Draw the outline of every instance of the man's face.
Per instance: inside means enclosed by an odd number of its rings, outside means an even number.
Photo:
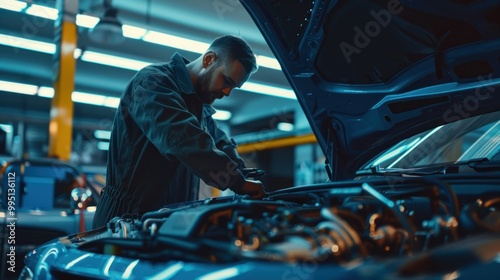
[[[204,68],[199,74],[196,87],[196,91],[204,103],[213,104],[216,99],[221,99],[226,96],[229,96],[232,89],[236,87],[240,87],[249,77],[242,64],[237,59],[230,61],[224,61],[220,58],[217,58],[216,53],[206,53],[203,63]]]

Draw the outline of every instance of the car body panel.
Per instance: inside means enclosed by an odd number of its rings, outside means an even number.
[[[82,255],[79,251],[69,249],[57,243],[53,243],[38,249],[35,254],[39,254],[37,267],[50,269],[52,275],[56,275],[62,278],[85,277],[92,279],[205,279],[255,279],[255,275],[251,272],[258,269],[265,279],[295,279],[305,275],[314,279],[316,275],[323,275],[328,271],[342,277],[349,277],[357,274],[338,266],[318,267],[314,264],[303,265],[293,264],[282,265],[268,262],[242,262],[229,265],[225,264],[213,265],[214,264],[191,263],[176,260],[159,263],[145,262],[135,259],[87,253]],[[41,278],[50,272],[42,269],[33,273]]]
[[[370,262],[361,267],[359,262],[353,262],[345,267],[333,264],[321,265],[314,261],[302,263],[290,263],[286,264],[260,261],[237,262],[230,265],[224,264],[214,264],[192,263],[174,260],[160,263],[148,262],[134,259],[88,253],[84,254],[76,250],[68,249],[60,243],[55,242],[41,247],[30,255],[29,261],[37,260],[37,263],[28,263],[28,267],[38,267],[37,271],[28,272],[36,279],[44,279],[49,278],[53,275],[62,279],[72,279],[76,278],[91,279],[218,279],[229,279],[252,280],[256,278],[263,279],[285,279],[289,280],[306,279],[407,279],[397,275],[397,268],[406,265],[405,261],[395,259],[387,260],[382,263]],[[493,259],[489,259],[472,266],[465,267],[456,272],[464,279],[483,279],[494,276],[500,269],[500,263]],[[451,274],[445,273],[426,275],[425,279],[441,279]],[[419,255],[407,264],[423,256]]]

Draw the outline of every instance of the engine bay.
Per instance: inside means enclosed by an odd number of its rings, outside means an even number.
[[[437,250],[446,255],[454,255],[459,245],[466,254],[472,254],[483,260],[495,258],[499,254],[500,210],[500,196],[496,190],[498,182],[496,178],[476,180],[468,175],[447,181],[437,178],[418,177],[410,178],[388,178],[366,181],[353,181],[346,183],[324,183],[313,188],[304,186],[275,192],[263,200],[252,200],[242,196],[212,198],[171,209],[167,208],[147,213],[141,217],[125,216],[115,218],[109,222],[105,231],[97,235],[76,235],[67,240],[80,249],[96,253],[151,260],[177,260],[207,263],[226,263],[249,260],[291,263],[308,262],[346,265],[359,260],[400,260],[407,257],[427,255]],[[485,246],[485,251],[477,251],[478,246]]]

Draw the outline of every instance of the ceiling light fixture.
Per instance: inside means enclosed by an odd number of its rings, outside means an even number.
[[[77,103],[83,103],[92,105],[103,106],[113,108],[117,108],[119,104],[120,100],[118,97],[112,97],[101,95],[87,93],[77,92],[72,92],[72,100]],[[41,97],[50,98],[54,98],[54,89],[51,87],[47,87],[41,86],[43,87],[39,87],[37,95]]]
[[[95,130],[94,133],[94,137],[97,139],[109,140],[111,136],[111,131],[107,130]]]
[[[99,43],[111,45],[117,45],[123,43],[124,39],[122,27],[122,23],[117,19],[118,10],[112,7],[111,6],[111,0],[104,0],[105,11],[104,15],[96,25],[90,30],[88,35],[90,40],[94,42]]]
[[[15,93],[30,95],[34,95],[37,93],[38,87],[38,86],[27,84],[18,83],[0,80],[0,91],[5,91]]]
[[[260,66],[269,68],[277,70],[281,70],[281,67],[278,61],[274,58],[269,57],[261,55],[256,55],[256,60],[258,65]]]
[[[91,29],[95,27],[99,21],[99,18],[92,16],[80,14],[79,13],[76,17],[76,23],[78,26],[87,28]]]
[[[126,37],[128,38],[142,40],[148,42],[185,50],[201,54],[205,52],[209,44],[202,42],[159,32],[153,31],[149,31],[146,29],[129,25],[122,25],[116,16],[112,16],[112,11],[107,18],[111,20],[111,24],[106,27],[106,14],[102,20],[96,17],[82,14],[76,15],[76,23],[78,26],[90,29],[89,37],[97,42],[109,41],[108,44],[121,41]],[[32,4],[35,8],[29,9],[29,14],[53,20],[57,18],[58,11],[55,9],[34,4]],[[260,55],[256,55],[257,63],[259,66],[277,70],[281,70],[279,62],[274,58]],[[22,12],[27,6],[26,2],[7,0],[0,1],[0,8],[18,12]],[[90,33],[94,32],[97,27],[97,33],[103,30],[96,26],[102,22],[105,30],[109,27],[116,32],[107,33],[111,36],[105,38],[103,33],[95,35],[91,35]],[[118,24],[120,27],[118,30]]]
[[[16,49],[17,48],[35,51],[50,54],[54,54],[56,49],[55,44],[51,43],[41,42],[42,41],[31,40],[20,37],[3,34],[0,34],[0,44],[3,45],[12,47]]]
[[[133,26],[124,24],[122,27],[123,31],[123,36],[133,39],[142,39],[142,38],[146,33],[148,30],[146,29]]]
[[[9,124],[0,124],[0,129],[1,129],[7,133],[13,133],[13,126]]]
[[[44,86],[39,87],[35,85],[26,84],[0,80],[0,91],[5,91],[15,93],[31,95],[37,95],[41,97],[48,98],[53,98],[55,92],[53,88]],[[81,103],[93,105],[102,106],[113,108],[118,108],[121,98],[89,93],[84,92],[74,91],[72,94],[72,101],[77,103]],[[212,116],[214,119],[224,121],[230,119],[232,115],[230,111],[222,110],[217,109],[215,114]]]
[[[104,103],[106,96],[81,92],[74,91],[72,94],[72,101],[82,103],[96,105],[100,105]]]
[[[223,121],[228,120],[230,119],[232,115],[230,111],[220,110],[216,110],[216,113],[212,115],[212,118]]]
[[[38,91],[37,95],[41,97],[49,98],[53,98],[55,90],[51,87],[40,87],[38,90]]]
[[[83,61],[95,63],[110,66],[137,71],[148,65],[153,62],[140,61],[140,60],[129,59],[117,56],[109,55],[96,52],[88,51],[84,51],[81,56],[81,60]]]
[[[97,149],[100,150],[105,151],[109,150],[109,142],[105,142],[101,141],[102,142],[98,142],[97,145]]]
[[[82,50],[80,48],[76,48],[74,51],[74,59],[77,60],[81,57],[82,53]]]
[[[107,96],[102,106],[113,108],[118,108],[120,102],[120,98],[116,97],[111,97]]]
[[[131,70],[137,71],[154,62],[143,61],[116,56],[90,51],[84,51],[82,55],[81,49],[75,49],[74,58],[79,57],[83,61]],[[0,34],[0,45],[9,46],[15,48],[19,48],[50,54],[55,54],[55,44],[42,42],[4,34]],[[297,99],[293,91],[288,89],[255,83],[247,82],[239,89],[256,93],[291,99]],[[104,106],[113,107],[118,103],[116,100],[111,100]]]
[[[0,8],[12,11],[19,12],[23,11],[27,6],[27,2],[8,0],[2,0],[0,3]]]
[[[272,96],[290,99],[296,99],[296,97],[294,91],[278,87],[261,84],[249,82],[245,82],[240,89],[243,90]]]
[[[293,131],[294,129],[294,125],[291,123],[285,122],[281,122],[277,124],[277,129],[281,131],[287,131],[285,132]]]
[[[209,48],[209,44],[198,41],[176,36],[159,32],[153,31],[148,31],[142,39],[147,42],[158,44],[179,49],[181,49],[196,53],[203,53]]]
[[[57,19],[59,12],[57,9],[39,5],[35,4],[31,4],[27,10],[26,9],[26,14],[27,14],[48,19],[53,20]]]

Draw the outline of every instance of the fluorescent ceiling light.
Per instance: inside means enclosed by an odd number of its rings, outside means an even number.
[[[117,108],[120,102],[120,98],[88,93],[78,92],[77,91],[72,93],[72,98],[73,102],[102,106],[114,108]],[[52,98],[54,95],[54,89],[50,87],[39,87],[38,90],[38,96],[49,98]],[[227,120],[231,118],[231,112],[223,110],[216,110],[216,113],[212,117],[218,120]],[[97,138],[104,138],[102,137],[94,136]],[[15,84],[18,85],[25,85],[23,84]],[[1,86],[1,80],[0,83]]]
[[[209,48],[210,44],[194,40],[192,40],[176,36],[154,31],[148,31],[145,35],[143,34],[142,40],[148,42],[167,46],[171,47],[185,50],[197,53],[203,53]],[[257,64],[260,66],[278,70],[282,70],[277,60],[273,58],[265,56],[260,55],[256,55]],[[141,28],[141,32],[143,31]]]
[[[22,94],[30,95],[34,95],[37,93],[38,87],[34,85],[24,84],[5,81],[0,80],[0,90],[5,91]]]
[[[265,67],[277,70],[281,70],[281,68],[279,62],[274,58],[269,57],[260,55],[256,55],[256,60],[258,65],[264,67]]]
[[[123,32],[123,36],[134,39],[140,39],[146,34],[147,30],[143,28],[136,27],[129,25],[124,24],[122,27]]]
[[[239,89],[267,95],[291,99],[296,99],[295,93],[291,90],[278,87],[261,84],[249,82],[247,82],[243,84],[243,86]]]
[[[87,93],[77,92],[72,92],[72,100],[75,102],[95,105],[109,107],[113,108],[117,108],[121,99],[117,97],[112,97],[101,95]],[[40,87],[38,90],[38,96],[48,98],[53,98],[55,93],[53,88],[49,87]]]
[[[232,115],[231,112],[223,110],[216,110],[216,113],[212,115],[212,119],[213,118],[217,120],[221,120],[224,121],[230,119]]]
[[[109,150],[109,142],[98,142],[97,145],[97,149],[105,151]]]
[[[146,29],[129,25],[122,25],[123,36],[134,39],[141,39],[147,42],[158,44],[189,51],[197,53],[204,53],[210,44],[202,42],[154,31],[149,31]],[[25,11],[28,14],[53,20],[57,19],[58,14],[58,10],[54,8],[33,4]],[[81,14],[76,14],[76,24],[79,26],[91,29],[95,27],[99,21],[98,17]],[[257,64],[260,66],[277,70],[282,70],[277,60],[273,58],[261,55],[256,55]],[[7,0],[3,0],[0,4],[0,8],[20,12],[28,5],[24,2]],[[51,52],[41,51],[48,53],[55,53],[55,46],[49,47]],[[38,49],[32,49],[36,51]]]
[[[281,131],[293,131],[294,127],[294,125],[290,123],[286,122],[281,122],[277,124],[277,129]]]
[[[54,54],[56,49],[55,44],[51,43],[47,43],[39,41],[34,40],[26,39],[19,37],[2,34],[0,34],[0,44],[7,46],[29,50],[36,51],[49,54]]]
[[[50,54],[55,54],[56,45],[52,43],[48,43],[35,40],[26,39],[21,37],[13,36],[2,34],[0,34],[0,44],[2,45],[9,46],[14,48],[18,48]],[[74,51],[74,58],[76,59],[80,57],[82,50],[77,47]]]
[[[17,12],[21,12],[27,5],[27,3],[19,1],[7,0],[2,0],[0,3],[0,8]]]
[[[98,139],[110,139],[111,135],[111,131],[101,130],[95,130],[94,133],[94,137]]]
[[[53,20],[57,19],[59,13],[57,9],[39,5],[35,4],[32,4],[26,11],[26,13],[31,15]]]
[[[158,32],[152,31],[148,31],[143,38],[144,41],[176,48],[185,50],[197,53],[204,53],[209,46],[209,44],[201,42],[180,37]]]
[[[79,59],[82,54],[82,50],[78,48],[77,47],[74,51],[74,59]]]
[[[89,28],[94,28],[97,23],[99,22],[99,18],[97,17],[87,15],[79,14],[76,17],[76,24],[81,27]]]
[[[51,87],[40,87],[38,90],[38,96],[49,98],[53,98],[54,94],[54,89]]]
[[[13,131],[13,126],[8,124],[0,124],[0,129],[4,130],[7,133],[12,133]]]
[[[118,67],[136,71],[154,62],[151,62],[129,59],[117,56],[109,55],[91,51],[86,51],[81,54],[82,50],[77,48],[74,52],[74,58],[80,57],[81,60],[85,61],[114,67]],[[32,40],[19,37],[2,34],[0,34],[0,44],[8,46],[46,53],[50,54],[54,54],[56,48],[55,44]],[[260,84],[250,82],[246,82],[241,88],[242,90],[285,98],[296,99],[294,92],[288,89]],[[117,108],[119,100],[111,98],[103,102],[105,106]],[[264,61],[272,61],[272,58],[261,56],[257,56]],[[272,66],[272,64],[267,63],[268,67]],[[168,37],[171,35],[162,34]]]
[[[72,93],[72,101],[82,103],[96,105],[103,105],[106,98],[106,96],[93,94],[76,91]]]
[[[114,97],[106,97],[106,98],[103,104],[102,105],[107,107],[116,108],[117,108],[120,102],[120,98]]]
[[[84,51],[81,57],[81,60],[94,63],[111,66],[118,67],[126,69],[135,70],[139,70],[148,65],[152,63],[152,62],[141,61],[137,60],[124,58],[116,56],[110,55],[89,51]]]

